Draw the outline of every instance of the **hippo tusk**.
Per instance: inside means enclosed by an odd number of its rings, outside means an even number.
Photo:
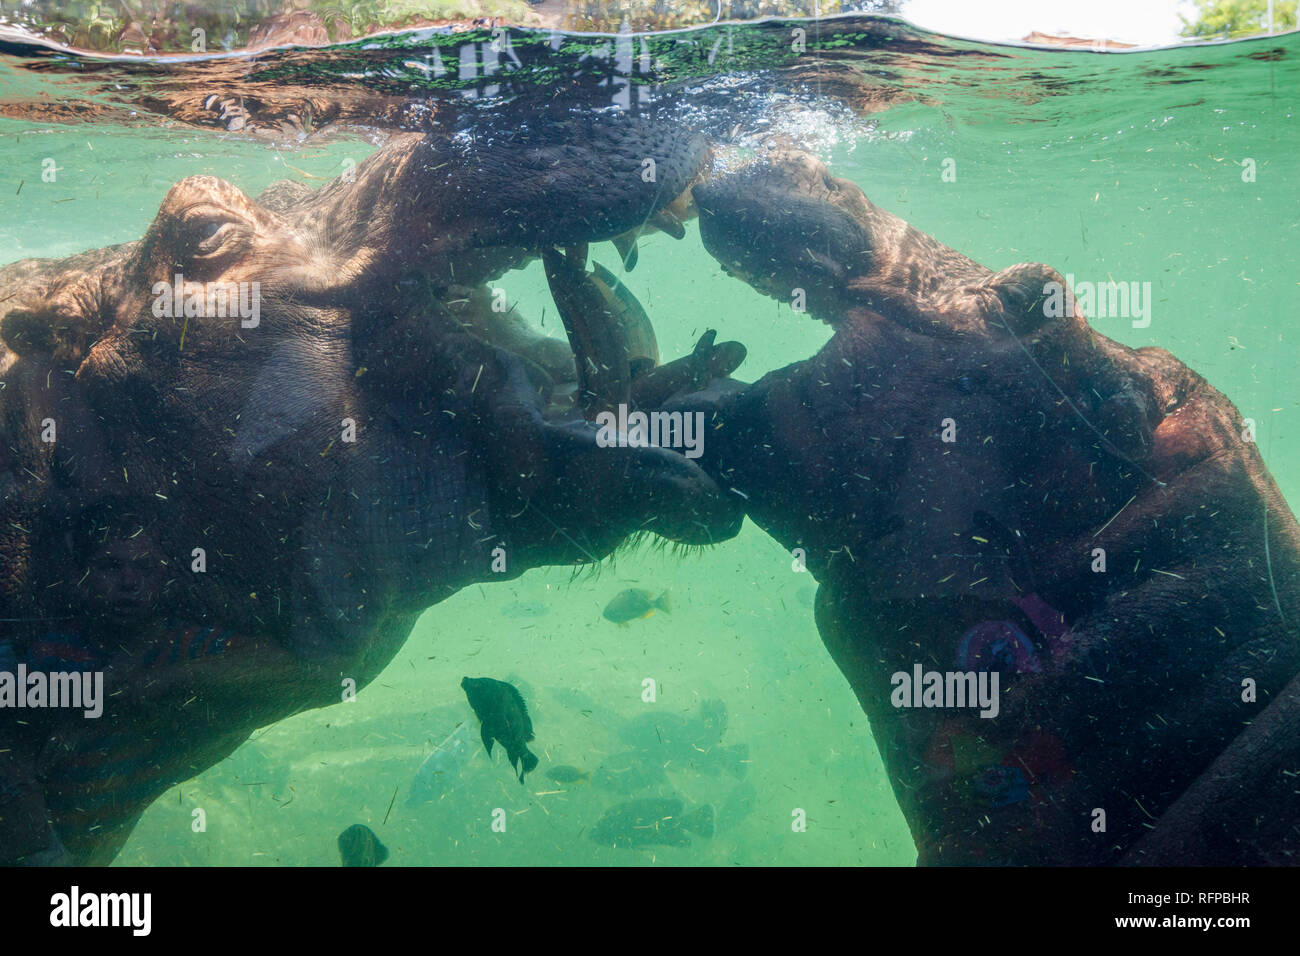
[[[682,239],[685,235],[685,230],[682,220],[675,215],[670,206],[661,210],[651,217],[649,223],[661,231],[666,233],[676,239]]]
[[[614,237],[611,241],[619,253],[625,271],[630,272],[635,268],[638,260],[637,240],[638,230],[632,230]]]
[[[618,251],[625,271],[630,272],[635,268],[638,260],[637,242],[641,235],[656,231],[661,231],[679,240],[685,237],[685,221],[698,215],[689,187],[678,195],[674,200],[650,215],[642,225],[613,237],[611,241]]]

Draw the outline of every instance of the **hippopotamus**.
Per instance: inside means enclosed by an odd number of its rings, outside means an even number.
[[[597,562],[635,532],[693,545],[723,540],[739,528],[742,512],[695,463],[666,449],[598,447],[592,413],[606,402],[631,398],[631,373],[583,385],[582,369],[629,366],[627,338],[589,322],[569,330],[576,354],[493,309],[484,283],[548,250],[555,287],[580,298],[597,287],[583,268],[586,245],[641,231],[691,183],[706,146],[684,129],[649,129],[643,118],[530,118],[487,139],[398,135],[350,174],[318,190],[277,183],[254,200],[223,179],[195,175],[172,186],[142,240],[58,260],[28,260],[0,269],[0,670],[103,673],[102,716],[46,709],[0,723],[0,859],[7,862],[109,862],[147,805],[167,788],[224,758],[258,726],[345,698],[374,678],[398,650],[421,613],[467,584],[508,579],[540,565]],[[721,371],[710,336],[691,357],[646,371],[652,381],[694,380],[701,367]],[[657,178],[640,175],[647,155],[657,159]]]
[[[779,146],[742,168],[693,189],[703,243],[728,272],[789,303],[802,289],[810,316],[834,331],[820,352],[748,383],[721,382],[679,401],[708,415],[702,465],[819,582],[814,615],[822,640],[864,709],[923,865],[1294,864],[1300,851],[1300,806],[1293,776],[1300,757],[1300,530],[1233,403],[1167,350],[1125,347],[1092,330],[1055,270],[1032,262],[993,272],[906,224],[810,155]]]

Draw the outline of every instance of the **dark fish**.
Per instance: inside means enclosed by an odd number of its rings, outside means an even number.
[[[591,774],[570,765],[558,765],[547,771],[546,776],[554,782],[564,784],[572,784],[584,782],[590,778]]]
[[[590,838],[599,844],[619,848],[635,847],[652,845],[690,846],[690,832],[702,837],[711,838],[714,832],[714,810],[710,803],[688,812],[682,800],[677,798],[643,798],[619,804],[608,810],[592,828]]]
[[[387,860],[389,854],[387,849],[369,827],[361,824],[354,824],[343,831],[339,836],[337,841],[343,867],[373,867],[378,866]]]
[[[671,614],[667,589],[655,598],[651,592],[643,589],[631,588],[621,592],[612,599],[603,610],[603,618],[615,623],[623,624],[635,619],[642,619],[651,616],[657,608]]]
[[[593,781],[596,786],[612,790],[618,793],[630,795],[647,791],[667,784],[667,778],[661,764],[642,751],[633,750],[610,756],[604,760],[596,770]]]
[[[524,775],[537,767],[538,759],[525,745],[534,739],[532,726],[523,697],[512,684],[488,678],[474,678],[464,677],[461,684],[472,708],[481,723],[481,738],[490,757],[494,739],[504,747],[513,768],[518,772],[520,783],[524,782]]]

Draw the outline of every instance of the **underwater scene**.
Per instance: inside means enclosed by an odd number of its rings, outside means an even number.
[[[873,14],[737,21],[650,31],[596,21],[533,25],[519,17],[439,23],[354,38],[305,11],[197,50],[182,19],[169,45],[111,49],[83,31],[56,42],[0,32],[0,862],[154,866],[1280,865],[1300,854],[1300,533],[1290,504],[1300,499],[1300,284],[1299,37],[1288,35],[1155,49],[995,44],[951,37]]]

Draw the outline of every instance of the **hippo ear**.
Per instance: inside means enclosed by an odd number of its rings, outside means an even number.
[[[54,302],[38,300],[29,307],[21,305],[11,309],[0,318],[0,340],[16,354],[26,356],[47,356],[63,367],[76,367],[102,332],[105,326],[98,316],[61,309]]]
[[[0,320],[0,338],[9,349],[20,355],[47,354],[54,351],[58,337],[52,317],[47,313],[19,307],[11,310]]]
[[[112,284],[118,280],[121,265],[135,245],[131,243],[89,252],[59,260],[26,260],[0,269],[0,337],[8,348],[20,355],[44,355],[67,367],[77,366],[113,320],[108,304]]]
[[[1006,268],[979,283],[980,290],[990,294],[989,307],[984,310],[984,321],[995,331],[1009,331],[1020,337],[1031,335],[1053,320],[1082,324],[1082,314],[1078,312],[1065,280],[1054,268],[1038,263],[1023,263]]]

